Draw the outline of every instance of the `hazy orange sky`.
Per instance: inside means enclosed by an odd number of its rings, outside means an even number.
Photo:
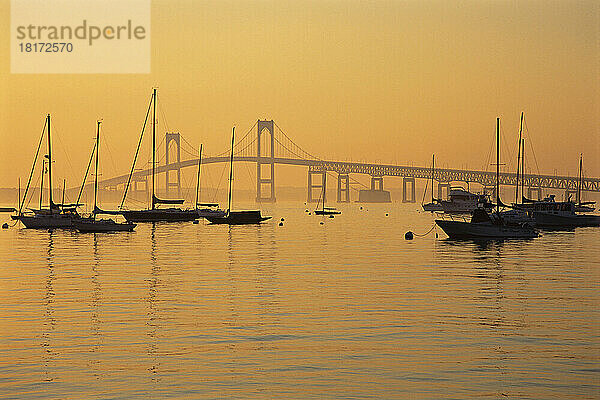
[[[161,136],[166,128],[181,132],[194,146],[203,143],[208,154],[226,150],[232,125],[245,132],[258,118],[272,119],[304,149],[322,158],[419,165],[428,165],[434,152],[440,166],[483,168],[492,146],[496,116],[500,116],[508,148],[514,155],[520,114],[523,110],[541,173],[577,174],[578,154],[583,151],[586,175],[600,177],[600,3],[596,1],[215,1],[154,0],[152,4],[152,74],[11,74],[9,57],[10,1],[0,0],[2,61],[0,68],[0,187],[15,186],[18,177],[26,179],[46,112],[52,114],[55,131],[57,174],[76,185],[82,176],[92,144],[96,118],[104,118],[104,135],[110,151],[103,160],[105,175],[128,172],[152,87],[158,86],[160,103],[169,123],[158,125]],[[300,169],[285,180],[286,169],[279,169],[278,185],[305,186],[305,171]]]

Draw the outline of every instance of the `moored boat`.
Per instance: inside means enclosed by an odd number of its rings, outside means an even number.
[[[541,201],[533,201],[524,198],[524,202],[519,207],[533,217],[537,227],[556,229],[569,229],[577,227],[596,226],[600,226],[600,215],[588,214],[578,214],[576,211],[576,203],[572,201],[557,202],[554,195],[552,195]]]
[[[503,216],[496,212],[489,212],[483,209],[478,209],[473,212],[470,222],[438,219],[434,222],[452,239],[525,239],[538,237],[538,233],[533,226],[526,224],[516,224],[510,223],[501,217]]]
[[[228,196],[228,208],[225,215],[219,216],[215,215],[205,216],[206,219],[212,224],[242,225],[249,224],[257,224],[271,218],[270,216],[262,216],[260,210],[240,211],[231,211],[232,199],[233,162],[234,154],[235,126],[232,132],[232,135],[230,161],[229,187]]]
[[[133,231],[136,225],[136,224],[129,222],[117,222],[112,219],[96,219],[96,215],[103,212],[97,205],[98,189],[98,177],[99,173],[98,169],[99,159],[99,138],[101,121],[97,121],[97,127],[95,151],[95,163],[94,186],[94,207],[91,216],[86,218],[80,218],[74,221],[73,224],[78,231],[86,233],[90,232],[108,232]],[[87,176],[87,170],[84,179],[84,183]]]
[[[200,203],[200,179],[201,175],[202,155],[202,149],[203,147],[201,143],[199,151],[199,157],[197,171],[196,194],[196,198],[195,202],[196,210],[198,217],[202,218],[211,217],[224,217],[227,211],[219,209],[219,203]]]
[[[11,216],[12,219],[19,221],[27,228],[34,229],[53,229],[60,228],[69,229],[73,228],[73,221],[81,218],[76,209],[79,203],[68,205],[62,204],[58,204],[53,201],[52,168],[53,162],[52,157],[51,134],[51,115],[47,114],[43,132],[35,155],[33,164],[23,198],[20,202],[19,209],[16,215]],[[31,209],[23,210],[24,206],[39,153],[44,134],[47,133],[47,152],[44,156],[42,163],[40,191],[40,203],[38,209]],[[47,169],[49,185],[48,189],[49,201],[48,209],[42,208],[44,175]]]
[[[435,153],[432,157],[431,180],[431,202],[429,203],[423,204],[424,198],[427,191],[427,188],[426,188],[423,196],[422,207],[424,211],[434,212],[437,211],[444,211],[439,201],[434,198],[434,185],[435,163]]]
[[[160,199],[155,195],[156,143],[156,129],[157,119],[156,115],[157,93],[157,89],[154,87],[150,104],[153,110],[152,115],[152,178],[151,182],[152,189],[151,208],[140,210],[124,210],[123,206],[127,193],[129,182],[126,186],[120,208],[122,214],[128,222],[182,222],[197,220],[199,217],[196,209],[183,209],[178,207],[162,208],[156,207],[162,205],[181,205],[185,201],[181,199]],[[129,178],[130,182],[134,170],[139,148],[139,144],[135,155]],[[148,112],[144,124],[144,128],[147,122]],[[140,143],[143,136],[143,128],[140,138]]]
[[[448,194],[448,200],[435,200],[440,209],[434,209],[433,204],[426,209],[424,205],[424,211],[442,211],[445,213],[470,213],[479,207],[489,210],[494,207],[489,199],[489,195],[473,193],[461,187],[450,187]]]
[[[476,209],[472,212],[471,221],[463,221],[440,219],[435,220],[436,224],[452,239],[523,239],[534,238],[538,236],[537,230],[530,223],[515,223],[503,218],[500,208],[501,202],[499,195],[499,190],[500,140],[499,118],[498,117],[496,127],[496,209],[493,213],[481,207]]]

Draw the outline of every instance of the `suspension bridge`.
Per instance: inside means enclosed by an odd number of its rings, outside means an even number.
[[[276,165],[293,165],[307,168],[307,202],[315,202],[327,193],[327,175],[337,178],[337,202],[351,202],[351,184],[364,186],[358,193],[375,194],[365,197],[389,202],[389,195],[377,196],[386,193],[383,183],[384,177],[403,177],[402,202],[415,202],[415,179],[431,179],[432,171],[430,167],[424,167],[328,160],[320,158],[306,151],[299,146],[272,120],[258,120],[234,146],[234,162],[247,162],[256,164],[256,202],[276,202]],[[156,174],[164,174],[167,196],[172,189],[181,195],[181,170],[185,168],[196,167],[199,158],[181,159],[181,141],[186,139],[178,133],[166,133],[164,138],[165,148],[165,163],[156,167]],[[451,182],[476,183],[493,192],[496,182],[495,172],[460,169],[436,168],[432,178],[437,182],[438,197],[442,198],[442,192],[449,189]],[[556,189],[564,191],[565,199],[573,195],[577,196],[579,181],[578,177],[534,174],[525,174],[522,181],[529,198],[542,198],[542,189]],[[127,174],[100,181],[99,186],[108,190],[119,190],[127,183],[129,175]],[[148,187],[148,178],[152,173],[152,168],[135,171],[132,175],[133,190],[137,192],[138,184],[143,182],[146,191]],[[591,192],[600,192],[600,178],[583,178],[581,190]],[[229,161],[230,150],[213,156],[203,157],[202,164],[224,163]],[[500,185],[516,186],[517,174],[502,172],[499,177]],[[370,175],[370,187],[352,179],[351,174]],[[171,150],[175,146],[175,160],[171,159]],[[173,170],[176,174],[173,181],[171,177]]]

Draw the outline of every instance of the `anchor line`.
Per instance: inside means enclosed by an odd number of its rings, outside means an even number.
[[[429,231],[428,231],[424,234],[418,234],[413,232],[413,235],[421,237],[427,236],[430,233],[436,228],[436,224],[434,223],[430,229]]]

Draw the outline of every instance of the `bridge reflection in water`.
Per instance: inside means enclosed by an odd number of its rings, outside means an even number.
[[[337,174],[337,202],[350,202],[351,174],[371,175],[371,190],[383,190],[383,176],[403,177],[403,202],[415,202],[415,179],[431,179],[432,171],[430,167],[424,167],[328,160],[317,157],[304,150],[289,138],[273,120],[258,120],[234,146],[234,162],[246,162],[255,163],[257,167],[256,182],[256,201],[261,202],[275,202],[275,164],[308,167],[308,202],[315,202],[318,198],[313,189],[326,187],[326,174],[331,173]],[[181,168],[197,167],[198,157],[180,161],[182,135],[178,133],[166,133],[166,164],[156,168],[156,173],[165,173],[167,194],[173,187],[181,194],[180,179]],[[533,197],[534,192],[540,199],[543,189],[563,189],[566,199],[569,195],[577,193],[579,178],[571,176],[525,174],[523,185],[528,188],[528,197]],[[496,176],[494,172],[461,169],[435,168],[433,179],[446,188],[450,182],[478,183],[485,187],[495,187]],[[99,182],[99,187],[107,189],[116,189],[127,183],[128,175],[122,175]],[[581,191],[600,192],[600,178],[583,178]],[[229,163],[229,150],[214,156],[203,157],[202,164]],[[151,169],[134,171],[132,178],[135,190],[138,182],[145,182],[147,177],[153,173]],[[516,173],[500,173],[500,185],[516,186],[517,177]],[[171,142],[176,146],[176,162],[168,162]],[[168,180],[171,171],[177,172],[177,181],[174,185]],[[322,183],[313,186],[320,179]]]

